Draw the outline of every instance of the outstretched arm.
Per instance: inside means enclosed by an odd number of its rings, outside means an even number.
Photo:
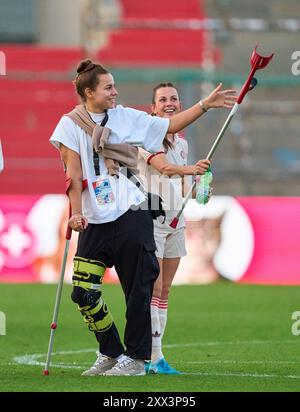
[[[76,152],[72,150],[61,144],[60,147],[61,156],[66,168],[66,172],[67,176],[71,178],[71,185],[68,194],[71,206],[72,214],[69,221],[69,225],[73,231],[82,231],[87,228],[88,223],[86,218],[82,214],[82,184],[83,178],[80,157]]]
[[[209,96],[188,109],[174,115],[170,120],[169,128],[167,133],[175,133],[182,130],[197,119],[204,113],[211,108],[232,108],[237,99],[236,92],[234,89],[221,90],[222,88],[222,82],[212,92]],[[201,107],[200,102],[203,102]]]

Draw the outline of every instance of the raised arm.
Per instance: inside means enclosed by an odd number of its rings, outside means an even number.
[[[60,147],[61,157],[65,165],[67,177],[71,178],[71,185],[68,194],[71,206],[72,212],[72,217],[71,215],[68,225],[75,231],[82,231],[87,228],[88,223],[86,218],[82,214],[82,186],[83,178],[80,157],[76,152],[72,150],[61,144]]]
[[[209,96],[188,109],[180,112],[170,118],[170,122],[169,126],[168,133],[175,133],[180,131],[196,120],[208,110],[212,108],[232,108],[237,99],[236,92],[234,89],[221,90],[222,88],[222,82],[212,92]]]

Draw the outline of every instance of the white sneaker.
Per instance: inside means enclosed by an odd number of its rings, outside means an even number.
[[[142,360],[133,359],[129,357],[124,355],[111,369],[106,371],[104,374],[106,376],[141,376],[146,374],[145,372],[144,361]]]
[[[96,353],[98,357],[94,364],[93,364],[91,368],[85,371],[80,375],[85,376],[90,376],[103,375],[106,371],[111,369],[117,362],[118,361],[114,358],[109,357],[105,355],[104,355],[97,351]]]

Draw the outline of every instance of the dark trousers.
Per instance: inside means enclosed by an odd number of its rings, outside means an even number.
[[[108,267],[115,266],[125,296],[126,306],[126,323],[124,341],[126,347],[125,354],[136,359],[151,359],[151,343],[152,339],[150,305],[154,283],[159,273],[159,266],[155,253],[156,247],[153,234],[153,221],[149,210],[129,210],[115,221],[102,224],[89,224],[87,229],[79,235],[78,245],[76,256],[101,261]],[[109,356],[115,357],[123,353],[123,348],[115,324],[106,332],[95,332],[100,348],[100,352]]]

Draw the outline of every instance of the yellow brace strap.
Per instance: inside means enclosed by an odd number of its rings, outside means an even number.
[[[107,330],[112,326],[113,322],[113,317],[109,311],[107,306],[104,301],[100,298],[96,306],[89,310],[90,306],[80,307],[78,308],[84,317],[84,321],[88,324],[89,330],[94,331],[98,331],[103,332]],[[101,319],[97,320],[97,315],[99,316],[100,313]]]
[[[73,276],[72,281],[73,286],[77,286],[81,287],[85,289],[100,290],[102,281],[106,268],[106,267],[102,262],[94,260],[78,257],[74,257],[74,272]]]
[[[74,274],[76,274],[76,276],[88,280],[91,274],[103,277],[106,267],[103,263],[99,261],[75,257],[74,260]]]

